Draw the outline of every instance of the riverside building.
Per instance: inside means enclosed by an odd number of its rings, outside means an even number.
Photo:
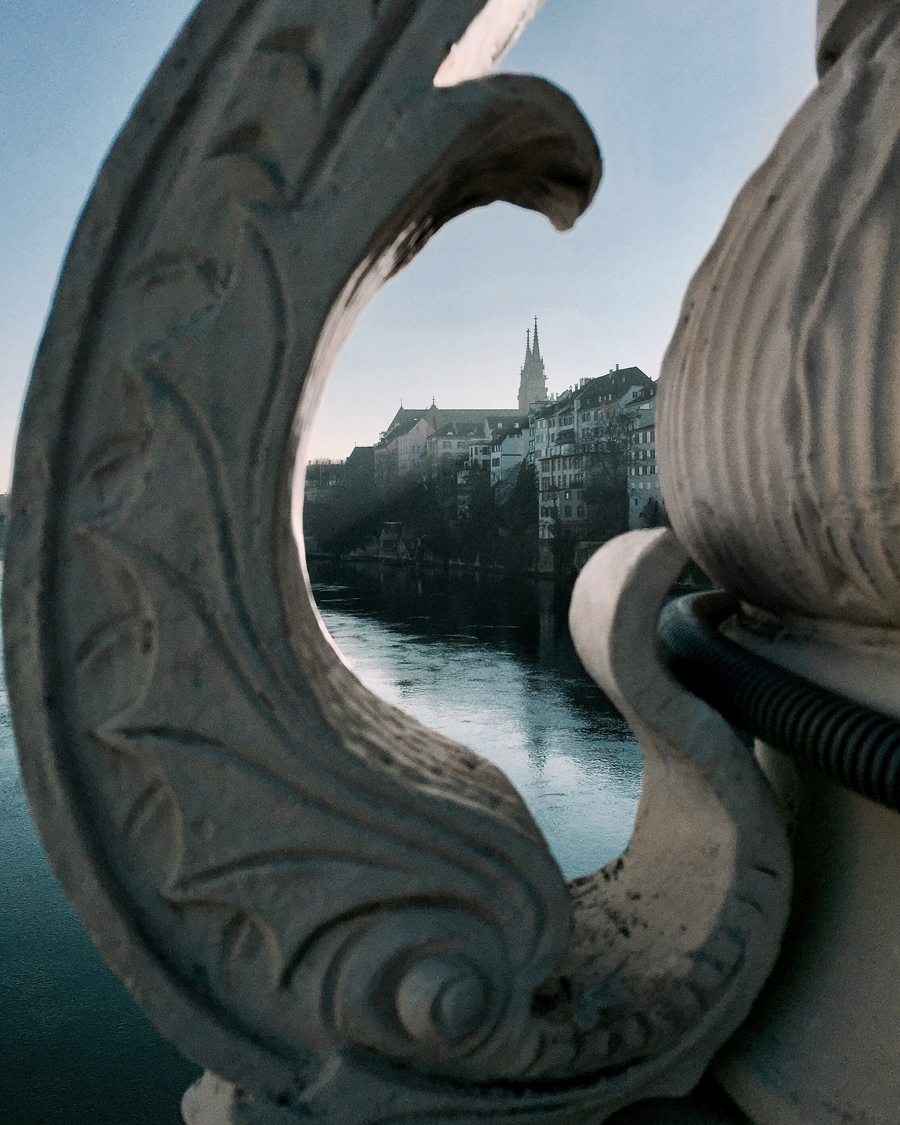
[[[530,420],[529,459],[534,463],[538,489],[539,539],[552,539],[562,535],[580,539],[592,524],[615,523],[616,498],[626,494],[637,402],[654,383],[639,367],[615,368],[601,377],[582,381],[550,402],[534,409]]]
[[[630,451],[627,481],[629,520],[629,529],[654,526],[662,522],[664,511],[656,458],[655,435],[656,383],[650,383],[632,403],[635,411],[632,442]]]
[[[538,539],[602,540],[619,531],[660,522],[663,513],[655,453],[655,384],[639,367],[613,368],[600,377],[581,381],[558,396],[549,394],[536,317],[526,334],[526,352],[519,376],[518,409],[443,409],[433,400],[428,408],[398,410],[373,450],[375,481],[382,495],[409,480],[432,481],[442,508],[454,518],[463,519],[470,513],[470,491],[486,473],[495,502],[502,503],[509,497],[523,465],[533,466],[537,490]]]

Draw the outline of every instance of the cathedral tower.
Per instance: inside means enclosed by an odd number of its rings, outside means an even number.
[[[538,334],[537,318],[535,316],[533,345],[531,339],[531,333],[529,329],[526,336],[526,352],[525,361],[521,371],[518,398],[518,406],[521,414],[527,414],[532,404],[548,401],[544,364],[540,352]]]

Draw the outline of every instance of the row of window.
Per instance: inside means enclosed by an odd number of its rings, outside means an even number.
[[[573,500],[578,501],[582,501],[584,498],[584,494],[583,490],[575,489],[563,489],[563,499],[567,501]]]
[[[551,458],[543,458],[540,460],[552,462],[549,470],[542,466],[542,472],[556,470],[564,470],[569,468],[578,469],[584,467],[584,460],[582,455],[562,455]]]
[[[656,475],[657,467],[655,463],[645,465],[643,464],[629,467],[629,475],[633,476]]]
[[[561,507],[561,514],[562,518],[573,518],[582,519],[586,518],[586,507],[583,503],[576,506],[570,504],[563,504]],[[542,506],[540,509],[540,514],[542,518],[547,519],[552,518],[555,510],[553,506]]]
[[[575,417],[574,412],[568,415],[536,419],[534,425],[534,429],[552,429],[558,426],[564,427],[574,425]],[[579,421],[585,423],[595,420],[599,420],[609,412],[605,409],[583,411],[579,415]],[[614,395],[607,395],[602,397],[601,401],[611,403],[614,399]]]
[[[573,474],[560,474],[558,478],[552,478],[548,476],[541,477],[540,491],[544,492],[552,490],[556,488],[566,488],[584,483],[584,477],[583,473],[577,473]]]
[[[645,430],[636,432],[633,444],[640,445],[655,444],[655,431],[652,426]],[[536,450],[538,446],[552,445],[556,440],[556,432],[551,432],[547,434],[536,434],[530,443],[530,448]],[[585,414],[580,417],[583,422],[589,420],[589,415]],[[636,451],[635,456],[647,455],[640,451]],[[592,430],[583,436],[591,436]],[[537,456],[542,456],[541,452],[537,450]],[[597,431],[593,431],[594,436],[597,437]],[[571,444],[570,441],[564,444]]]

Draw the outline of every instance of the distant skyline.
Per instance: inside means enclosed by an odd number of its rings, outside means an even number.
[[[367,309],[338,361],[324,398],[310,456],[342,458],[357,444],[372,444],[403,400],[408,406],[514,407],[527,329],[538,315],[549,389],[555,392],[616,366],[639,366],[655,379],[688,281],[721,226],[732,200],[814,84],[815,0],[635,0],[619,5],[602,0],[548,0],[501,68],[543,75],[571,94],[593,126],[603,152],[605,173],[595,204],[571,232],[560,236],[542,217],[497,204],[451,222]],[[166,47],[194,5],[184,0],[159,0],[135,6],[112,0],[5,0],[0,8],[0,168],[0,490],[7,487],[13,439],[30,367],[70,233],[105,152]]]

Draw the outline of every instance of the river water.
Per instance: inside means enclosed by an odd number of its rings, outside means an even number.
[[[623,850],[633,823],[640,787],[640,754],[624,722],[579,666],[565,624],[565,608],[550,583],[465,574],[416,575],[407,569],[310,563],[310,573],[323,621],[361,679],[379,695],[488,758],[501,767],[523,795],[564,873],[570,878],[594,869]],[[0,1125],[177,1125],[180,1095],[198,1072],[156,1033],[100,960],[52,876],[27,810],[16,763],[5,688],[0,678],[0,1011]]]
[[[571,878],[594,870],[624,850],[633,824],[640,787],[641,755],[625,722],[582,670],[569,638],[564,603],[550,582],[466,573],[417,575],[407,568],[317,564],[310,569],[318,604],[327,628],[359,676],[373,691],[432,727],[470,747],[499,766],[521,792],[565,875]]]

